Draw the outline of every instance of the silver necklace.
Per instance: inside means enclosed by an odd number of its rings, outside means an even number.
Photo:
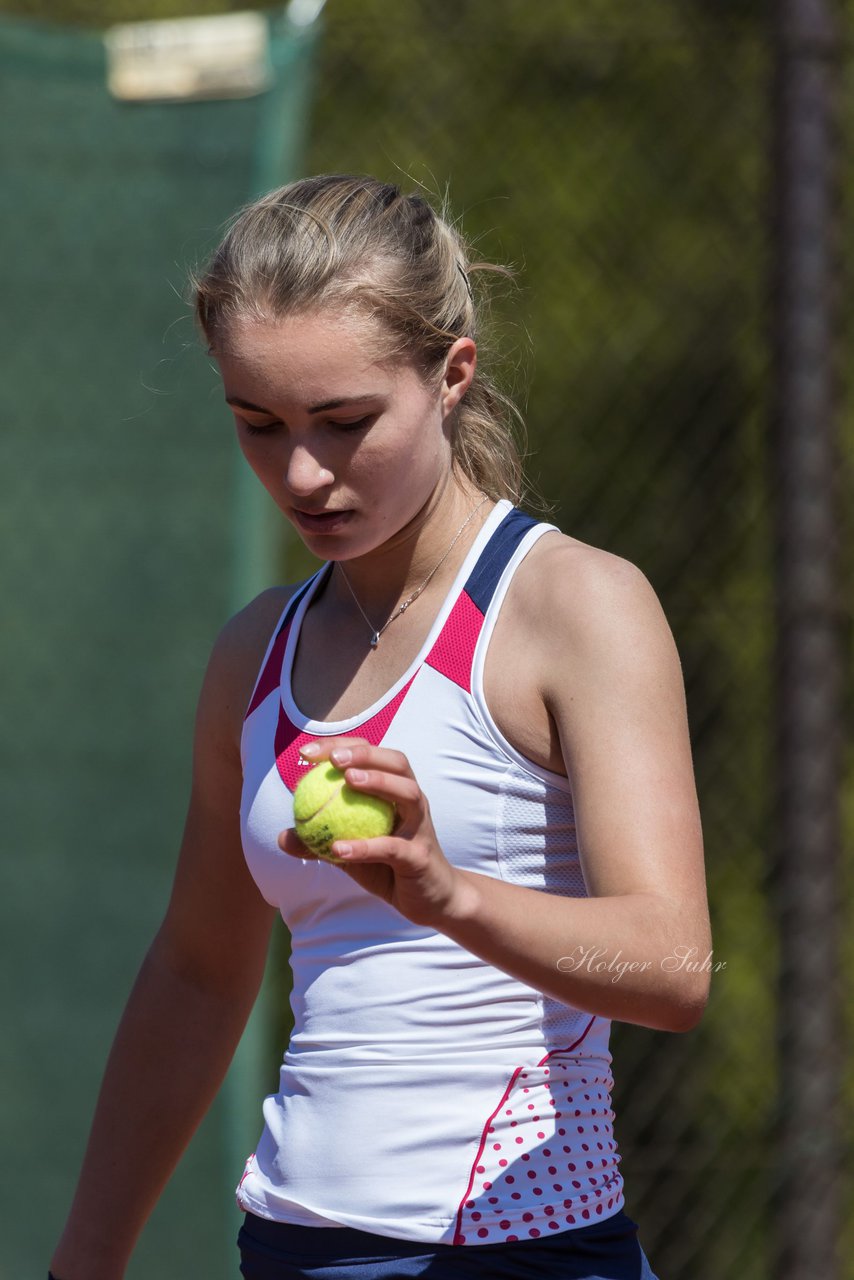
[[[341,562],[336,563],[359,610],[372,633],[370,643],[372,649],[376,648],[382,635],[395,619],[403,614],[425,589],[435,574],[448,557],[464,531],[475,515],[488,499],[484,497],[472,510],[455,535],[450,544],[440,559],[417,589],[403,601],[387,620],[379,629],[375,628],[362,607],[348,578]]]

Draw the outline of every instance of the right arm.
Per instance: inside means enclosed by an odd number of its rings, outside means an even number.
[[[121,1280],[135,1243],[160,1194],[221,1085],[260,988],[275,911],[262,898],[249,873],[240,847],[239,816],[241,784],[239,739],[243,716],[267,641],[283,604],[282,592],[270,590],[226,625],[214,648],[203,685],[196,718],[192,791],[177,870],[167,912],[137,977],[108,1060],[74,1202],[50,1267],[58,1280]]]

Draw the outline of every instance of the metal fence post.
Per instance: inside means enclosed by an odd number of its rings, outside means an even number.
[[[831,1280],[839,1275],[841,1153],[836,1109],[841,1095],[842,1035],[839,930],[840,896],[841,667],[840,601],[837,571],[838,514],[834,490],[837,419],[834,390],[836,260],[834,199],[837,170],[835,121],[838,39],[831,0],[784,0],[775,7],[774,316],[774,375],[772,453],[776,598],[776,829],[774,883],[779,934],[778,1097],[775,1252],[777,1280]]]

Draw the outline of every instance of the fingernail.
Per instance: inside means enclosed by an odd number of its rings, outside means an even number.
[[[348,770],[347,773],[348,780],[354,783],[362,783],[366,781],[367,776],[366,772],[360,769],[354,768]]]
[[[320,745],[316,742],[309,742],[299,748],[299,754],[306,757],[314,757],[320,752]]]
[[[333,852],[340,857],[347,857],[351,855],[352,851],[352,846],[348,843],[344,843],[336,841],[333,847]]]
[[[332,751],[331,758],[336,765],[346,765],[352,760],[352,751],[347,748],[337,748]]]

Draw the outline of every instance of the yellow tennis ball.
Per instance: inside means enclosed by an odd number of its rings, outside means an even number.
[[[344,773],[327,760],[316,765],[300,779],[294,794],[294,816],[296,833],[306,846],[317,855],[336,862],[335,856],[329,850],[335,839],[368,839],[390,834],[393,828],[395,816],[394,806],[381,798],[354,790],[346,784]]]

